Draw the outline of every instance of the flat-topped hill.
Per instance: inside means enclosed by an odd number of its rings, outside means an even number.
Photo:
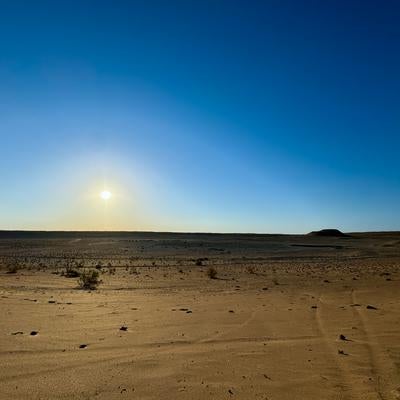
[[[337,229],[324,229],[317,231],[313,231],[308,234],[310,236],[330,237],[349,237],[349,235],[345,234],[339,230]]]

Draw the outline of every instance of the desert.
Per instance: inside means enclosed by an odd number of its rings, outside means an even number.
[[[0,237],[0,372],[0,399],[254,399],[400,399],[400,293],[400,233],[354,233],[343,235],[279,235],[76,232],[1,232]],[[65,276],[67,270],[98,271],[100,283],[90,291],[80,288],[78,278]]]

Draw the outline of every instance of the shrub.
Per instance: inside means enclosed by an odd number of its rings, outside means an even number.
[[[207,276],[211,279],[216,279],[217,275],[217,270],[215,268],[211,267],[209,267],[207,271]]]
[[[205,261],[208,261],[208,258],[206,257],[202,257],[204,258],[199,258],[196,260],[192,260],[195,261],[195,265],[198,266],[203,266]]]
[[[65,271],[63,271],[62,275],[68,278],[75,278],[80,276],[80,272],[76,269],[71,266],[72,265],[67,265]]]
[[[7,274],[13,274],[17,273],[18,269],[19,269],[19,265],[17,263],[13,263],[13,264],[8,265],[7,272]]]
[[[78,281],[79,286],[81,289],[92,290],[98,289],[97,288],[97,287],[101,282],[99,279],[99,274],[98,270],[93,269],[91,270],[83,270],[80,274]]]
[[[135,267],[129,267],[129,273],[131,274],[138,275],[139,273],[138,269]]]
[[[247,266],[246,271],[250,274],[256,274],[256,271],[254,267],[252,266]]]
[[[6,268],[6,273],[9,274],[16,274],[20,268],[21,269],[23,266],[23,260],[19,259],[16,257],[12,257],[7,261]]]

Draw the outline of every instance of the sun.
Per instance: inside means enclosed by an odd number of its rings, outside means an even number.
[[[105,190],[100,193],[100,197],[104,200],[108,200],[112,197],[112,193],[109,191]]]

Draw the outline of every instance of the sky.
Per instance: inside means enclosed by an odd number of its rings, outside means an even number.
[[[127,230],[298,233],[325,228],[337,228],[345,231],[400,230],[400,4],[395,1],[205,0],[133,1],[116,0],[0,1],[0,229],[59,230]],[[107,202],[98,195],[104,189],[113,195]]]

